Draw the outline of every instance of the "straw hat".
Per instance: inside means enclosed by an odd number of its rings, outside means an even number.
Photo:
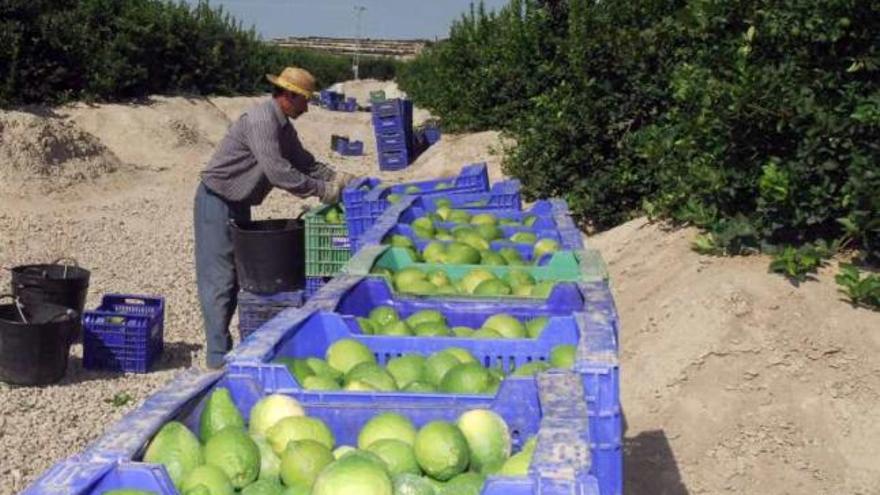
[[[279,76],[268,74],[266,76],[271,83],[281,88],[304,96],[307,98],[311,98],[316,89],[316,82],[314,77],[306,70],[295,67],[286,67]]]

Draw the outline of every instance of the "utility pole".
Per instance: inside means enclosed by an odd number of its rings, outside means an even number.
[[[353,6],[356,13],[356,47],[353,65],[353,72],[355,81],[359,79],[359,66],[361,45],[362,25],[362,14],[367,8],[363,6]]]

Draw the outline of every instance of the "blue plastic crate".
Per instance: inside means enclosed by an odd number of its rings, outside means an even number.
[[[496,251],[504,247],[512,247],[518,250],[520,254],[529,259],[533,249],[531,245],[520,244],[510,241],[509,237],[518,232],[532,232],[540,239],[553,239],[560,243],[563,250],[582,250],[586,248],[580,231],[568,227],[570,220],[564,202],[557,200],[536,202],[529,211],[523,212],[512,210],[495,210],[487,207],[479,208],[460,208],[473,214],[490,211],[497,217],[520,221],[527,215],[535,215],[537,219],[532,227],[499,226],[505,238],[490,242],[491,249]],[[356,254],[363,246],[383,244],[390,235],[400,235],[410,238],[420,250],[433,240],[418,237],[410,225],[412,221],[436,209],[436,198],[421,197],[423,198],[402,198],[400,202],[388,208],[368,229],[365,233],[353,238],[353,248]],[[450,229],[456,224],[440,222],[435,226]],[[455,203],[457,196],[449,196]],[[366,200],[362,208],[368,208]],[[567,227],[555,227],[560,224]]]
[[[165,301],[163,297],[135,295],[108,294],[103,296],[101,305],[97,309],[84,311],[83,320],[83,367],[90,369],[143,373],[147,372],[160,356],[163,350],[164,320]]]
[[[378,134],[385,131],[397,131],[404,132],[411,136],[413,125],[413,106],[410,100],[392,99],[376,103],[372,107],[372,122],[375,132]]]
[[[412,117],[406,118],[398,116],[390,117],[376,117],[375,114],[371,122],[376,133],[388,131],[413,132],[411,131],[412,125]]]
[[[619,316],[607,281],[582,282],[577,283],[561,282],[556,285],[547,299],[487,299],[456,297],[435,297],[429,298],[406,294],[394,294],[387,280],[381,277],[341,275],[326,284],[321,293],[311,298],[303,309],[318,309],[338,313],[345,318],[366,317],[376,306],[388,306],[404,317],[423,310],[436,310],[445,315],[452,324],[469,326],[474,321],[483,321],[489,316],[503,312],[522,320],[543,316],[551,317],[566,316],[579,312],[587,312],[591,319],[600,320],[610,326],[615,338],[615,350],[618,346]]]
[[[607,281],[557,282],[546,299],[530,298],[483,298],[455,296],[437,296],[429,297],[403,293],[395,293],[388,282],[384,277],[344,274],[335,278],[326,285],[321,292],[310,298],[306,306],[341,312],[345,314],[354,314],[357,307],[371,308],[380,305],[390,305],[400,312],[410,313],[426,309],[436,309],[444,312],[454,307],[466,311],[507,312],[517,317],[532,315],[563,315],[584,310],[589,303],[603,309],[613,309],[613,302],[609,302],[610,292]]]
[[[341,93],[329,90],[321,90],[319,93],[319,100],[323,106],[332,106],[339,103],[344,101],[345,96]]]
[[[387,200],[389,194],[447,197],[464,193],[476,193],[490,191],[490,186],[486,163],[478,163],[465,166],[456,177],[400,184],[382,188],[380,182],[359,181],[343,191],[343,198],[348,193],[350,198],[346,204],[346,214],[349,230],[349,235],[352,242],[352,254],[356,253],[361,245],[358,240],[376,221],[390,205]],[[417,187],[421,192],[415,193],[406,193],[407,188]],[[372,188],[368,191],[358,190],[366,184]]]
[[[496,251],[504,247],[512,247],[527,259],[531,259],[532,246],[513,242],[508,239],[513,233],[523,231],[534,232],[539,239],[553,239],[560,243],[561,249],[572,250],[581,250],[585,248],[581,233],[574,229],[552,227],[560,224],[559,219],[568,216],[564,202],[558,200],[538,201],[526,212],[518,213],[514,210],[497,209],[487,205],[469,208],[457,208],[471,213],[490,212],[499,217],[520,220],[527,215],[534,215],[539,218],[532,227],[500,226],[505,238],[490,242],[491,249]],[[391,235],[400,235],[410,238],[420,250],[435,240],[418,237],[410,225],[414,219],[436,210],[437,197],[422,197],[417,199],[403,198],[401,202],[386,210],[358,240],[358,249],[365,245],[383,244]],[[463,204],[459,197],[475,198],[482,194],[463,194],[449,197],[455,207],[456,203]],[[453,224],[438,223],[435,225],[448,227]]]
[[[261,326],[282,311],[288,308],[299,308],[305,303],[305,291],[301,290],[270,295],[261,295],[241,290],[238,296],[239,330],[241,341]]]
[[[555,229],[527,230],[512,228],[508,229],[502,228],[505,238],[490,242],[490,248],[495,251],[504,247],[513,247],[526,259],[531,259],[531,254],[534,246],[521,243],[516,243],[508,239],[513,233],[523,231],[533,232],[539,239],[551,239],[558,242],[563,250],[581,250],[585,248],[581,234],[576,231],[560,231]],[[389,235],[401,235],[412,239],[419,249],[423,249],[429,242],[435,242],[435,240],[418,237],[413,229],[407,224],[399,224],[387,222],[377,222],[359,241],[359,249],[366,245],[382,244]]]
[[[448,201],[452,209],[466,209],[475,211],[516,210],[522,210],[522,205],[520,192],[521,184],[519,180],[512,179],[494,183],[488,191],[480,192],[457,193],[449,196],[429,195],[421,195],[411,204],[415,207],[420,207],[432,212],[438,210],[437,201],[442,199]],[[563,200],[540,200],[529,210],[535,212],[542,211],[546,208],[548,213],[556,211],[566,205]]]
[[[543,230],[559,229],[552,211],[542,208],[534,211],[530,210],[525,211],[506,209],[497,209],[488,211],[499,220],[510,220],[518,222],[522,222],[530,215],[537,217],[532,226],[520,226],[498,225],[509,236],[516,232],[533,232]],[[402,209],[396,221],[401,224],[410,224],[416,219],[435,212],[413,205],[408,208]],[[433,222],[436,228],[450,229],[459,224],[452,222],[444,222]],[[486,213],[485,209],[464,207],[459,209],[472,214]]]
[[[413,233],[412,229],[399,225],[389,228],[382,224],[377,224],[360,240],[361,246],[389,244],[391,236],[400,235],[409,238],[420,253],[431,243],[437,243],[445,245],[451,244],[456,241],[446,241],[428,240],[420,238]],[[533,261],[534,245],[516,243],[504,240],[497,240],[489,242],[489,250],[496,252],[505,248],[512,248],[518,252],[525,263],[534,266]],[[574,247],[569,247],[563,244],[558,233],[553,232],[539,238],[544,239],[552,239],[560,242],[561,250],[575,250],[580,248]],[[550,261],[552,254],[545,254],[537,265],[543,265]]]
[[[535,214],[541,216],[551,216],[554,211],[552,202],[546,201],[540,201],[528,212],[518,216],[514,212],[521,211],[520,182],[516,179],[497,182],[486,191],[453,193],[442,195],[442,192],[454,188],[447,183],[448,189],[441,189],[427,193],[404,193],[406,189],[367,195],[364,199],[364,207],[373,216],[378,218],[386,212],[391,205],[386,198],[392,193],[402,195],[413,196],[399,201],[397,205],[408,205],[405,207],[401,206],[400,220],[408,223],[418,216],[422,216],[430,212],[437,212],[437,200],[444,199],[449,201],[453,209],[461,209],[472,214],[490,212],[494,214],[519,220],[527,214]],[[415,212],[406,216],[402,216],[405,211]]]
[[[419,195],[441,195],[446,196],[453,194],[484,192],[489,191],[490,187],[486,163],[480,163],[464,166],[456,177],[405,183],[382,188],[382,181],[377,178],[361,178],[351,184],[343,190],[343,198],[346,208],[347,218],[363,216],[378,217],[387,206],[387,201],[381,205],[380,211],[364,211],[362,205],[368,195],[371,202],[383,201],[390,193],[403,194],[408,187],[414,186],[420,189]],[[437,185],[442,183],[449,187],[443,189],[437,189]]]
[[[347,97],[344,102],[340,102],[339,107],[340,111],[350,112],[354,112],[358,109],[356,98],[352,97]]]
[[[402,194],[429,195],[441,195],[458,194],[464,192],[487,192],[490,188],[487,166],[485,162],[481,162],[464,166],[457,176],[393,185],[377,193],[376,198],[366,198],[370,199],[380,199],[391,193]],[[419,193],[407,193],[406,189],[414,186],[420,189]],[[442,183],[447,187],[440,190],[436,187]]]
[[[412,103],[410,100],[402,99],[386,99],[386,100],[375,102],[372,106],[372,113],[374,117],[381,118],[412,115],[413,109]]]
[[[425,127],[424,132],[426,138],[429,145],[433,145],[441,139],[441,132],[439,128],[431,126],[427,126],[429,127]]]
[[[372,219],[367,217],[365,218],[347,219],[347,223],[350,229],[354,226],[367,232],[371,227],[373,223]],[[353,255],[356,255],[364,244],[361,242],[362,238],[360,239],[356,237],[351,237],[350,242],[350,248]]]
[[[412,137],[411,133],[404,130],[396,130],[376,132],[376,137],[377,149],[379,153],[391,151],[398,151],[405,150],[408,152],[412,152]]]
[[[342,196],[347,216],[353,212],[356,216],[361,215],[362,205],[364,197],[373,189],[377,187],[381,184],[381,179],[370,177],[360,177],[343,189]]]
[[[383,402],[393,403],[408,409],[432,402],[441,407],[445,399],[463,409],[486,408],[499,403],[518,410],[515,416],[505,417],[512,431],[527,430],[539,413],[539,405],[529,398],[536,396],[536,379],[531,377],[506,377],[495,395],[412,394],[403,392],[366,393],[341,391],[335,392],[303,390],[285,365],[270,363],[277,357],[324,357],[327,348],[335,341],[346,338],[357,339],[372,350],[379,364],[385,364],[390,358],[406,354],[430,354],[453,346],[467,349],[486,367],[501,366],[507,374],[517,367],[529,362],[548,359],[553,346],[560,343],[577,344],[575,371],[587,401],[587,414],[584,425],[592,433],[591,454],[597,465],[606,467],[604,471],[596,473],[601,485],[611,487],[619,483],[622,470],[622,421],[619,392],[619,366],[617,358],[617,341],[614,329],[601,318],[593,318],[584,313],[551,318],[545,333],[548,337],[536,340],[518,339],[479,340],[450,337],[424,337],[418,338],[364,335],[356,334],[340,315],[303,308],[298,311],[289,311],[272,321],[227,356],[229,374],[252,377],[266,391],[320,399],[329,403],[360,395],[381,397]],[[481,320],[459,314],[463,321],[472,324]],[[610,488],[606,493],[620,493]]]
[[[124,487],[137,489],[164,495],[178,493],[163,466],[151,464],[125,462],[119,463],[106,460],[80,460],[73,458],[58,463],[45,472],[35,483],[23,491],[21,495],[102,495],[106,492]]]
[[[306,277],[306,284],[304,294],[305,299],[307,300],[313,297],[332,277]]]
[[[103,490],[118,488],[151,489],[162,495],[176,495],[164,468],[137,462],[149,441],[164,424],[171,420],[181,421],[194,431],[198,431],[198,419],[207,397],[215,387],[227,387],[233,400],[247,421],[250,410],[259,399],[272,392],[250,377],[231,373],[198,373],[193,370],[181,375],[112,427],[76,460],[59,469],[50,469],[23,493],[27,495],[64,493],[68,495],[100,495]],[[527,477],[489,476],[481,495],[617,495],[599,491],[599,483],[590,473],[594,471],[591,455],[589,431],[583,419],[587,417],[585,399],[577,377],[568,371],[541,374],[520,404],[503,403],[496,400],[483,402],[483,406],[492,409],[512,424],[523,425],[511,429],[515,450],[519,450],[527,437],[537,434],[537,444]],[[471,406],[446,400],[441,404],[429,397],[419,403],[404,405],[389,402],[379,394],[317,396],[283,392],[297,399],[309,415],[323,420],[333,432],[338,444],[356,444],[357,433],[368,420],[380,412],[393,411],[409,417],[418,428],[433,420],[453,421]],[[524,421],[522,405],[529,408],[529,419]],[[131,470],[140,470],[140,477],[134,478]],[[64,487],[66,491],[52,491],[51,487]],[[121,469],[128,471],[122,475],[113,472]]]
[[[396,204],[390,205],[384,198],[380,200],[363,199],[361,211],[380,211],[375,223],[382,223],[389,227],[405,224],[409,229],[409,224],[418,217],[436,213],[441,200],[446,200],[452,209],[465,211],[471,214],[490,213],[499,218],[521,221],[528,215],[535,215],[537,219],[531,228],[559,229],[557,219],[568,215],[565,203],[559,200],[542,200],[535,203],[526,211],[522,212],[518,180],[500,182],[493,185],[489,192],[454,194],[442,197],[438,195],[405,197],[400,199]],[[437,225],[448,225],[441,222]]]
[[[518,204],[518,180],[495,183],[489,192],[457,194],[441,197],[436,195],[424,196],[403,197],[394,205],[394,213],[389,212],[391,206],[387,201],[387,196],[374,193],[366,195],[363,200],[362,210],[372,213],[383,221],[404,224],[409,224],[416,219],[437,212],[439,199],[448,199],[452,208],[473,214],[492,213],[495,218],[522,222],[529,216],[535,216],[537,220],[530,226],[499,226],[507,232],[529,231],[553,229],[576,229],[564,201],[555,199],[538,201],[524,212]],[[457,225],[451,222],[435,222],[435,227],[448,229]],[[504,207],[512,203],[514,207]]]
[[[337,145],[335,149],[336,152],[344,156],[359,156],[363,155],[364,145],[362,141],[351,141],[347,139],[341,139],[337,141]]]
[[[573,282],[607,280],[608,276],[607,267],[599,252],[594,249],[556,251],[550,255],[550,259],[539,265],[476,265],[431,263],[413,259],[408,249],[384,245],[365,245],[359,253],[353,256],[340,272],[345,274],[383,277],[386,275],[374,275],[378,268],[395,271],[411,268],[417,269],[425,274],[437,269],[446,273],[451,282],[459,281],[471,271],[479,268],[492,273],[497,278],[506,278],[511,272],[524,271],[538,282],[548,281],[554,284],[565,281]],[[505,299],[514,299],[518,297],[510,294],[487,296],[481,296],[477,294],[466,294],[467,297],[497,297]],[[436,292],[423,294],[433,297],[443,297],[457,293]]]
[[[335,134],[331,134],[330,149],[334,151],[338,148],[339,144],[338,143],[342,140],[348,140],[348,137]]]
[[[353,318],[306,307],[296,312],[287,312],[284,317],[261,328],[260,338],[248,340],[226,356],[230,366],[243,366],[245,362],[258,363],[262,370],[247,369],[241,372],[257,377],[272,374],[272,380],[280,386],[292,388],[303,388],[283,364],[270,364],[277,357],[305,358],[314,356],[323,359],[330,344],[342,339],[355,339],[372,350],[379,364],[384,365],[391,358],[407,354],[429,355],[453,346],[467,349],[485,367],[500,367],[507,375],[519,366],[535,361],[547,361],[553,347],[562,344],[576,345],[586,333],[575,313],[565,316],[551,316],[544,332],[539,339],[473,339],[454,337],[421,337],[370,335],[361,333],[357,321]],[[450,325],[466,325],[476,328],[490,315],[473,313],[455,312],[448,315]],[[610,326],[601,343],[602,349],[614,351],[616,343]],[[502,382],[499,394],[506,393],[508,381],[528,380],[532,379],[512,377]],[[413,394],[399,393],[404,401]],[[583,341],[585,346],[591,346],[595,343]]]
[[[378,160],[380,170],[391,171],[401,170],[410,165],[410,155],[408,151],[404,149],[404,150],[387,151],[379,153]]]
[[[547,238],[556,240],[567,249],[583,249],[585,246],[581,232],[575,229],[554,227],[550,226],[556,221],[549,218],[539,218],[531,227],[519,226],[499,226],[504,238],[508,239],[517,232],[530,232],[535,234],[538,239]],[[401,233],[408,236],[416,236],[410,225],[411,222],[420,216],[418,211],[411,211],[401,216],[397,224]],[[457,225],[450,222],[436,222],[435,227],[449,230]],[[497,217],[513,217],[518,215],[501,213]],[[383,229],[395,222],[383,222]],[[376,236],[371,236],[374,240]]]
[[[580,283],[560,282],[555,287],[547,299],[487,299],[456,297],[437,297],[427,298],[414,295],[394,293],[387,280],[381,277],[343,275],[337,277],[327,284],[322,292],[308,301],[307,307],[336,312],[345,315],[365,317],[376,306],[390,306],[400,314],[407,316],[419,311],[431,309],[450,315],[476,315],[472,316],[452,316],[452,321],[463,321],[459,318],[477,318],[503,312],[521,319],[543,316],[564,316],[587,309],[589,304],[595,305],[589,309],[608,309],[613,317],[613,304],[607,282]]]

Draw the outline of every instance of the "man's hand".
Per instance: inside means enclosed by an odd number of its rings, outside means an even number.
[[[323,204],[330,205],[336,204],[339,202],[342,189],[338,181],[328,181],[324,183],[324,192],[320,195],[320,200]]]
[[[358,179],[358,176],[345,172],[337,171],[335,181],[340,187],[342,190],[346,187],[352,182]]]

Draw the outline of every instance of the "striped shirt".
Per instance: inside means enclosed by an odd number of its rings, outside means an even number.
[[[274,99],[270,99],[249,109],[231,126],[206,167],[201,173],[201,179],[208,189],[229,201],[252,205],[260,205],[274,186],[301,197],[322,195],[325,190],[325,183],[334,179],[335,173],[332,169],[316,161],[313,155],[304,148],[293,126]]]

